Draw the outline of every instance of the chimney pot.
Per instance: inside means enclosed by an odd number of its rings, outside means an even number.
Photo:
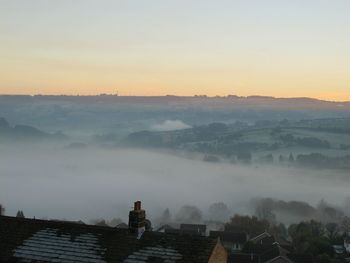
[[[136,201],[134,204],[134,210],[139,211],[137,210],[141,210],[141,201]]]

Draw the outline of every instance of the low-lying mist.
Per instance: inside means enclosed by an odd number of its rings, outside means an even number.
[[[199,210],[199,220],[214,220],[212,204],[222,202],[228,206],[227,211],[223,211],[223,217],[229,217],[236,213],[251,214],[255,213],[252,199],[268,197],[286,201],[294,200],[306,202],[315,207],[323,199],[332,204],[341,206],[349,195],[350,180],[343,174],[332,171],[316,171],[270,166],[248,166],[224,163],[210,163],[194,159],[188,159],[167,153],[134,149],[105,149],[90,147],[79,149],[67,149],[63,147],[50,145],[28,145],[26,146],[1,146],[0,157],[0,203],[6,206],[6,215],[15,215],[18,210],[23,210],[26,217],[91,221],[90,220],[98,218],[110,219],[119,217],[127,223],[128,212],[135,200],[142,200],[144,209],[150,219],[158,219],[167,207],[172,216],[179,221],[186,221],[186,211],[194,212],[197,217],[195,208]],[[280,220],[285,220],[285,212]],[[294,220],[288,218],[287,223]]]

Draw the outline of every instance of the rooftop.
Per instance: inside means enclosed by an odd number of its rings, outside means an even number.
[[[126,229],[120,229],[102,226],[97,226],[81,224],[71,222],[40,220],[0,216],[0,261],[18,260],[20,262],[93,262],[97,263],[110,262],[201,262],[208,262],[209,259],[217,243],[217,240],[207,237],[195,235],[177,235],[146,231],[139,240]]]
[[[236,232],[218,231],[210,231],[210,232],[209,236],[213,238],[218,238],[219,236],[220,240],[221,240],[225,242],[231,242],[235,243],[244,244],[246,241],[247,243],[247,234],[244,232]]]

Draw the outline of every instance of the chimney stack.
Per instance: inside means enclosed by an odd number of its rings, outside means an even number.
[[[137,235],[139,239],[145,230],[146,224],[146,217],[145,210],[141,209],[141,201],[136,201],[134,204],[134,210],[130,211],[129,214],[129,231],[132,233],[138,234]]]

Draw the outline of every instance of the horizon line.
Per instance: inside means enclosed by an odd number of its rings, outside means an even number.
[[[257,98],[276,99],[307,99],[314,100],[322,102],[341,103],[350,103],[350,101],[344,100],[343,101],[339,100],[324,99],[313,97],[302,96],[296,97],[278,97],[267,95],[259,95],[255,94],[251,95],[243,96],[235,94],[219,95],[214,95],[212,96],[204,94],[184,95],[176,95],[172,94],[160,95],[121,95],[117,93],[115,94],[110,93],[88,94],[39,94],[41,93],[33,94],[22,94],[16,93],[12,94],[4,93],[5,94],[0,93],[0,96],[17,96],[40,97],[143,97],[147,98],[162,97],[168,97],[191,98],[206,98],[210,99],[217,98],[239,98],[243,99],[255,97]]]

